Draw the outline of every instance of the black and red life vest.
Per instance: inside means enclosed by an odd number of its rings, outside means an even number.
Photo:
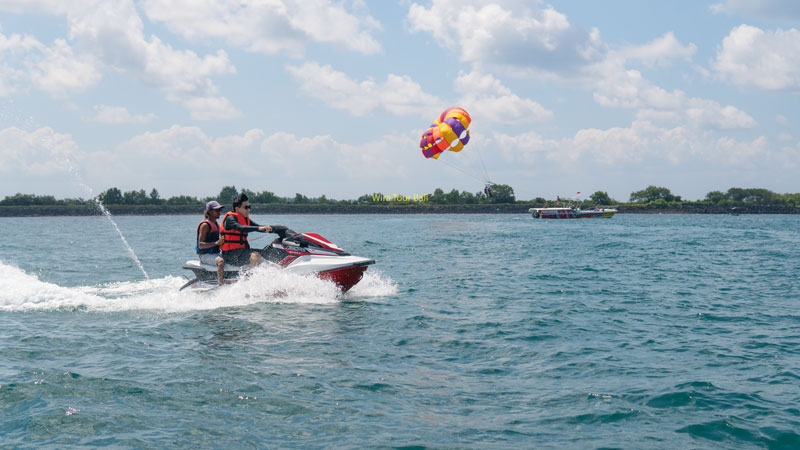
[[[244,226],[250,226],[250,219],[245,217],[238,213],[229,210],[223,217],[222,220],[221,233],[225,240],[223,244],[220,247],[223,252],[232,250],[250,248],[247,239],[247,233],[243,233],[239,231],[225,228],[225,223],[227,216],[231,215],[234,216],[238,223]]]

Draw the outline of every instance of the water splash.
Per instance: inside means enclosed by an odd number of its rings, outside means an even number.
[[[126,247],[131,258],[144,275],[147,281],[151,280],[148,275],[143,266],[125,237],[116,223],[113,219],[110,212],[104,207],[102,203],[99,199],[95,198],[95,201],[98,208],[108,220],[111,224],[118,234],[120,238]]]
[[[232,285],[201,293],[177,290],[186,281],[183,277],[168,276],[147,281],[127,281],[88,286],[65,287],[39,279],[37,275],[29,273],[13,265],[0,261],[0,311],[52,311],[56,310],[97,312],[148,311],[163,313],[210,310],[221,308],[242,307],[260,303],[276,303],[302,305],[334,305],[340,302],[382,297],[397,294],[396,283],[384,274],[372,274],[361,281],[366,285],[359,292],[355,289],[343,295],[333,283],[313,276],[293,274],[270,267],[258,267],[251,272],[248,277]]]
[[[72,175],[75,181],[80,187],[84,189],[95,202],[98,209],[108,220],[119,235],[131,258],[143,274],[146,280],[150,280],[148,275],[133,249],[127,241],[120,229],[112,217],[110,212],[105,208],[100,200],[96,198],[94,192],[82,179],[78,171],[77,166],[70,155],[63,155],[63,164]],[[3,101],[0,105],[0,119],[6,121],[12,119],[18,122],[19,127],[26,130],[32,130],[44,127],[32,115],[21,119],[22,114],[18,110],[13,100]]]
[[[81,177],[72,161],[67,157],[67,162],[66,166],[74,178],[76,183],[87,192],[94,201],[98,209],[107,219],[116,231],[124,245],[125,245],[131,258],[143,274],[146,280],[151,280],[141,263],[132,247],[124,236],[117,224],[113,219],[111,214],[104,206],[102,202],[96,197],[92,188],[82,181]]]

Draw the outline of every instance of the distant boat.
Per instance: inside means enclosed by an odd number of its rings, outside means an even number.
[[[617,209],[609,208],[602,208],[596,207],[587,209],[583,209],[571,205],[564,207],[530,208],[529,210],[533,218],[542,219],[572,219],[595,218],[610,218],[619,211]]]

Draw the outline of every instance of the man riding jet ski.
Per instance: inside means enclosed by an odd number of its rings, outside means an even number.
[[[368,266],[376,262],[372,259],[353,256],[318,234],[312,233],[298,233],[281,225],[271,225],[271,231],[279,236],[263,249],[257,251],[262,259],[292,273],[303,275],[313,274],[322,279],[330,280],[337,284],[342,291],[346,292],[360,281]],[[184,285],[181,290],[188,288],[208,290],[219,286],[215,266],[204,264],[197,260],[188,260],[183,268],[192,271],[196,277]],[[234,283],[241,273],[250,267],[247,265],[233,265],[225,263],[223,284]]]

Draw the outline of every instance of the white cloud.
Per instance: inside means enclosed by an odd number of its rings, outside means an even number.
[[[156,119],[157,116],[153,113],[134,115],[129,112],[126,107],[118,106],[96,105],[94,107],[96,114],[89,120],[107,124],[143,124],[148,123]]]
[[[460,73],[455,82],[455,89],[463,94],[458,103],[469,111],[479,111],[480,116],[484,119],[499,123],[533,123],[545,121],[551,119],[553,115],[552,111],[546,109],[533,100],[520,98],[490,74],[484,74],[474,71],[470,73]]]
[[[597,75],[589,84],[595,89],[594,98],[599,105],[611,107],[672,109],[679,108],[684,100],[684,93],[678,89],[669,92],[662,88],[654,85],[643,77],[638,70],[629,69],[625,68],[625,60],[621,55],[611,52],[604,61],[593,66],[590,70]]]
[[[652,41],[644,45],[636,46],[631,46],[622,50],[621,53],[626,59],[631,59],[641,61],[649,66],[666,66],[670,64],[672,60],[678,59],[690,62],[692,58],[697,51],[697,48],[692,42],[685,46],[681,45],[675,36],[673,32],[668,32],[663,36]]]
[[[480,190],[468,173],[481,171],[476,156],[481,152],[492,180],[513,185],[521,198],[532,198],[544,192],[558,193],[560,189],[587,189],[587,185],[603,190],[623,192],[655,183],[666,183],[694,173],[708,173],[731,186],[739,180],[761,186],[791,186],[800,157],[800,145],[785,144],[773,149],[765,137],[741,141],[685,126],[661,127],[640,119],[625,127],[581,130],[566,138],[547,138],[538,133],[477,135],[462,153],[449,155],[449,164],[423,158],[418,151],[397,151],[416,148],[417,131],[383,136],[379,139],[355,144],[343,143],[330,136],[299,136],[282,132],[266,135],[258,129],[221,137],[210,136],[200,127],[173,126],[160,131],[143,133],[105,151],[83,152],[70,136],[43,127],[30,133],[13,127],[0,131],[0,147],[4,163],[0,168],[0,191],[68,194],[65,188],[74,183],[70,172],[81,172],[86,183],[99,191],[115,186],[125,190],[155,187],[165,196],[182,194],[211,195],[234,179],[237,187],[272,191],[288,197],[298,192],[311,196],[322,194],[339,198],[353,198],[368,192],[425,194],[437,187]],[[198,174],[213,174],[203,179],[198,186]],[[242,163],[233,165],[223,163],[232,160]],[[86,196],[82,189],[77,195]]]
[[[608,107],[645,109],[644,115],[651,117],[658,115],[676,120],[686,116],[693,125],[720,129],[749,128],[756,124],[750,116],[732,106],[722,106],[710,100],[688,99],[680,89],[669,91],[648,81],[640,71],[627,68],[628,61],[639,61],[650,67],[668,65],[675,60],[691,61],[698,48],[693,44],[682,44],[672,31],[646,44],[612,51],[601,41],[597,30],[587,33],[570,24],[566,17],[550,6],[542,7],[540,1],[533,4],[514,0],[491,2],[444,0],[434,0],[430,7],[412,4],[407,15],[411,31],[429,31],[441,46],[459,52],[462,61],[475,63],[475,67],[490,67],[516,75],[550,75],[562,81],[575,82],[594,91],[593,96],[598,104]],[[478,86],[484,89],[464,97],[461,102],[474,104],[496,122],[504,112],[514,121],[523,121],[525,117],[536,120],[547,118],[551,113],[533,101],[515,96],[490,75],[479,75],[477,70],[468,75],[461,74],[456,84]]]
[[[776,115],[776,122],[781,125],[786,126],[790,125],[790,123],[789,119],[785,116],[781,114],[777,114],[779,115]]]
[[[685,121],[687,126],[716,129],[743,129],[756,127],[756,121],[746,113],[731,105],[722,106],[716,101],[699,98],[687,98],[684,92],[676,89],[671,92],[653,84],[642,76],[640,71],[625,68],[625,58],[620,54],[611,51],[603,62],[592,67],[597,76],[594,82],[594,99],[601,106],[639,109],[637,118],[642,119],[677,122]]]
[[[662,110],[646,108],[637,110],[636,115],[636,119],[641,121],[656,122],[667,122],[676,123],[682,120],[683,116],[682,112],[678,110]]]
[[[330,107],[345,110],[355,116],[363,116],[381,109],[395,115],[413,115],[426,118],[435,117],[442,109],[446,101],[423,91],[420,85],[407,76],[389,74],[385,82],[379,83],[372,80],[358,81],[351,78],[345,73],[337,71],[328,65],[322,66],[315,62],[310,62],[300,66],[287,66],[287,70],[301,83],[300,89],[308,96],[322,100]],[[468,74],[460,73],[454,84],[454,89],[462,95],[457,104],[469,110],[479,111],[482,119],[495,122],[512,123],[533,123],[549,120],[553,113],[532,100],[521,98],[491,75],[474,71]]]
[[[584,67],[601,59],[606,51],[597,31],[587,32],[570,24],[566,16],[550,7],[539,8],[538,0],[531,8],[531,2],[520,0],[509,0],[493,2],[474,0],[434,0],[429,8],[415,3],[409,8],[407,19],[411,31],[430,32],[440,46],[458,51],[462,61],[485,65],[514,74],[543,74],[572,77]]]
[[[320,99],[332,108],[345,110],[355,116],[363,116],[380,109],[396,115],[411,115],[430,117],[441,108],[442,100],[423,91],[420,85],[407,76],[389,74],[385,82],[379,83],[372,80],[358,81],[354,80],[344,73],[335,70],[329,65],[322,66],[315,62],[309,62],[299,66],[287,66],[287,70],[301,83],[300,90],[312,98]]]
[[[800,18],[800,4],[795,0],[726,0],[723,2],[710,5],[709,10],[715,14],[740,14],[749,17],[763,17],[784,20],[788,18],[792,18],[796,19]]]
[[[30,132],[14,127],[10,127],[0,131],[0,156],[2,160],[0,167],[0,173],[9,176],[51,176],[56,174],[69,172],[73,160],[80,157],[79,148],[70,135],[55,132],[52,128],[46,127]]]
[[[796,58],[800,51],[800,31],[795,29],[767,31],[748,25],[741,25],[732,29],[728,36],[724,38],[715,60],[710,64],[721,78],[737,85],[752,86],[768,90],[796,90],[800,88],[800,58]]]
[[[516,136],[495,133],[493,137],[501,156],[509,163],[535,165],[548,161],[570,167],[577,162],[583,167],[590,167],[595,164],[605,167],[613,166],[652,172],[663,169],[664,162],[675,168],[698,160],[710,164],[739,165],[746,161],[755,162],[767,157],[775,159],[780,156],[780,152],[771,153],[765,136],[751,141],[740,141],[727,137],[717,138],[703,130],[680,126],[670,128],[660,127],[646,120],[635,120],[630,127],[615,127],[607,129],[581,129],[574,136],[561,139],[546,139],[536,133],[526,133]]]
[[[358,14],[362,8],[354,7],[352,12],[347,10],[343,4],[326,0],[246,0],[238,2],[231,2],[220,0],[206,0],[200,8],[194,0],[145,0],[143,4],[143,9],[151,21],[164,23],[167,28],[189,40],[198,41],[214,38],[220,38],[235,46],[256,52],[274,53],[283,52],[293,56],[300,56],[308,42],[325,43],[366,54],[374,54],[381,50],[380,43],[370,34],[374,30],[381,30],[381,25],[368,14]]]
[[[229,60],[226,52],[220,49],[216,54],[199,57],[195,52],[187,50],[176,50],[164,43],[155,35],[146,40],[143,31],[143,24],[132,2],[128,1],[106,2],[103,6],[80,11],[77,7],[68,14],[69,36],[80,46],[93,54],[103,63],[118,70],[129,72],[147,84],[163,89],[166,93],[204,96],[215,92],[216,88],[210,80],[211,76],[235,73],[235,69]]]
[[[704,99],[694,98],[688,101],[686,112],[689,119],[699,125],[723,130],[752,128],[757,125],[756,121],[746,113],[730,105],[724,107],[714,101]]]
[[[143,23],[132,0],[59,2],[49,13],[66,16],[71,47],[65,40],[57,40],[52,49],[35,46],[44,56],[39,60],[34,58],[28,63],[32,81],[37,87],[58,95],[66,95],[83,89],[100,79],[99,69],[104,66],[132,75],[146,85],[162,90],[170,101],[193,107],[208,105],[211,109],[207,111],[191,110],[193,117],[231,117],[232,106],[227,107],[228,113],[220,114],[228,100],[220,98],[212,76],[235,74],[235,69],[224,50],[202,57],[190,50],[177,50],[161,41],[157,36],[145,37]],[[47,0],[0,3],[0,9],[16,12],[46,10],[55,4]]]
[[[404,148],[415,148],[418,137],[411,135],[386,135],[375,141],[361,142],[355,145],[340,142],[329,136],[297,136],[283,131],[266,136],[261,129],[252,129],[240,135],[213,137],[200,128],[176,125],[160,131],[143,133],[107,151],[90,153],[84,160],[84,169],[91,184],[102,189],[112,186],[128,189],[155,186],[163,194],[185,194],[207,189],[209,194],[218,192],[220,188],[234,180],[237,187],[258,190],[268,189],[281,195],[293,196],[297,191],[306,195],[347,195],[350,199],[356,192],[365,193],[383,189],[397,189],[422,176],[434,179],[436,169],[416,151],[397,151]],[[211,176],[201,178],[204,186],[197,186],[199,173]],[[235,160],[238,164],[226,164]]]
[[[412,143],[410,138],[396,135],[388,135],[378,141],[367,142],[356,145],[341,143],[329,136],[299,137],[289,133],[278,132],[268,137],[261,143],[260,151],[265,161],[270,161],[274,167],[285,167],[291,169],[285,171],[284,177],[296,186],[298,182],[312,178],[324,179],[332,171],[337,174],[336,179],[329,178],[318,184],[317,189],[324,189],[326,182],[335,184],[350,181],[365,183],[373,183],[389,178],[408,175],[408,168],[398,164],[393,155],[408,155],[408,152],[397,152],[397,149],[408,148]],[[298,161],[302,161],[302,170],[290,170],[297,167]]]
[[[18,86],[27,76],[26,72],[14,67],[7,60],[9,56],[14,57],[18,53],[27,53],[33,48],[41,45],[38,40],[30,36],[22,36],[18,34],[14,34],[8,37],[0,32],[0,97],[8,96],[17,90]]]
[[[79,92],[96,83],[102,77],[92,58],[86,55],[76,56],[67,42],[61,39],[57,39],[52,48],[42,48],[43,57],[35,63],[29,61],[31,79],[34,86],[57,97]]]
[[[29,85],[49,93],[55,97],[64,97],[72,93],[79,92],[96,83],[102,77],[92,58],[84,54],[76,55],[70,45],[63,39],[56,39],[50,48],[31,36],[15,34],[7,37],[0,32],[0,96],[7,95],[19,89],[24,89]]]
[[[196,120],[212,120],[231,119],[241,116],[241,111],[236,108],[226,97],[191,97],[181,102],[191,113],[191,117]]]

